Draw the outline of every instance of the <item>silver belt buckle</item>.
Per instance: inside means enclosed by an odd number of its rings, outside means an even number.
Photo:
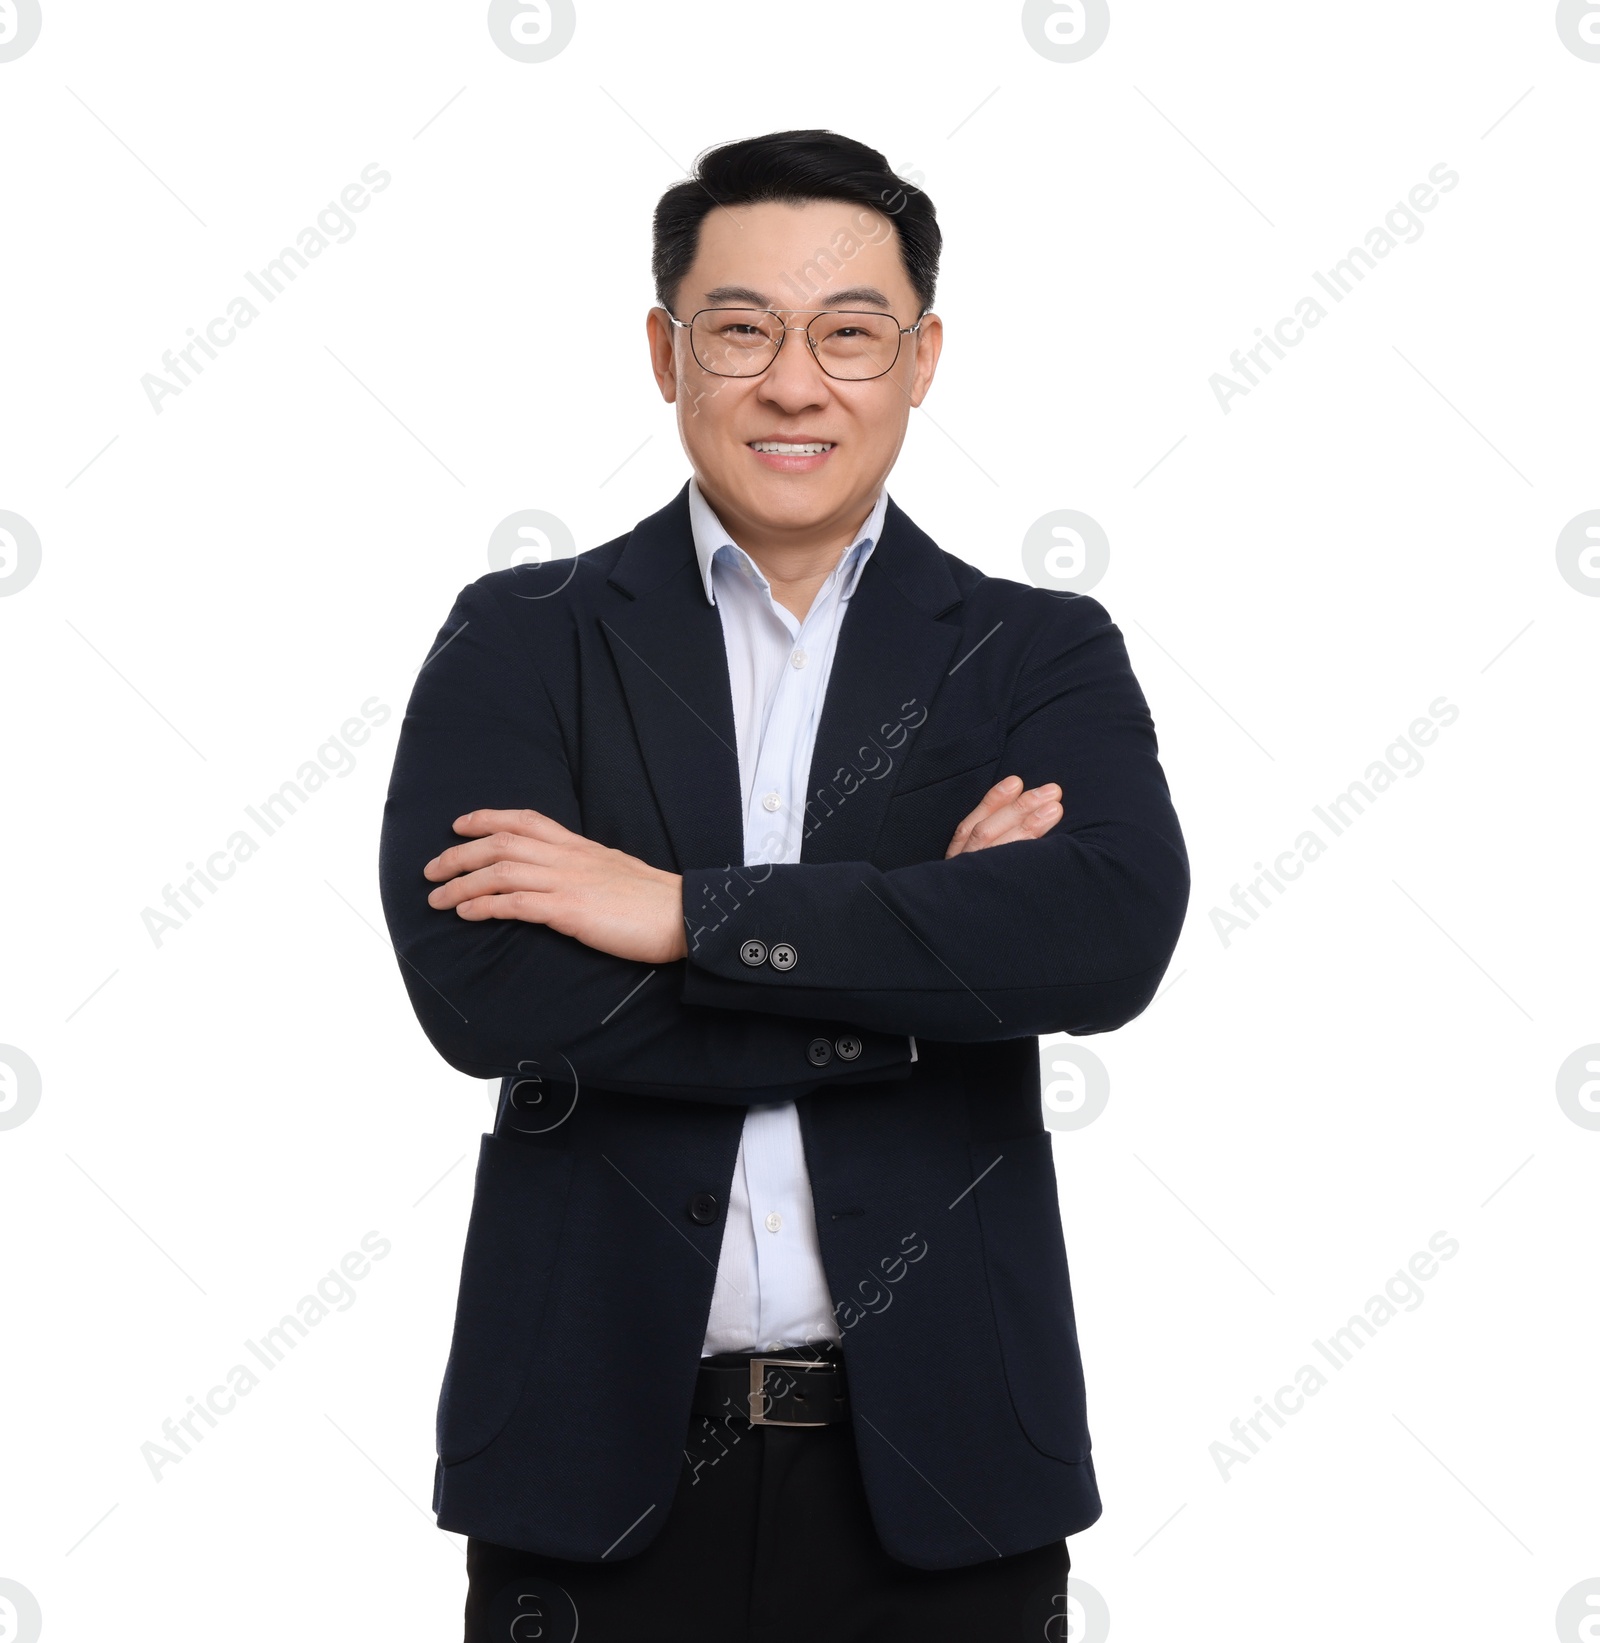
[[[772,1366],[801,1371],[807,1371],[836,1367],[829,1362],[793,1359],[755,1358],[750,1362],[750,1388],[748,1397],[749,1419],[753,1426],[813,1427],[829,1424],[825,1421],[786,1421],[769,1419],[765,1413],[767,1398],[764,1385],[766,1367]]]

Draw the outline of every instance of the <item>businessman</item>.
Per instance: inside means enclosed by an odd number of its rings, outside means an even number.
[[[915,409],[930,392],[943,336],[932,302],[942,240],[932,204],[870,148],[828,131],[789,131],[714,148],[657,205],[648,339],[655,382],[675,413],[692,476],[672,500],[617,539],[571,559],[491,573],[462,591],[419,674],[400,736],[381,845],[383,903],[413,1008],[435,1049],[460,1072],[501,1081],[493,1132],[483,1137],[438,1427],[434,1506],[440,1526],[468,1536],[467,1639],[1019,1641],[1066,1636],[1067,1537],[1100,1514],[1050,1142],[1042,1123],[1036,1035],[1105,1033],[1140,1013],[1156,992],[1186,911],[1189,872],[1149,713],[1118,632],[1100,603],[986,575],[923,534],[884,489]],[[1044,324],[1037,305],[1012,288],[978,300],[975,347]],[[571,300],[605,371],[623,318],[583,296]]]

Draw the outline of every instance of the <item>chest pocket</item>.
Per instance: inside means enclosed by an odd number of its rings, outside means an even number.
[[[954,736],[935,741],[920,741],[914,736],[890,802],[966,777],[966,786],[980,781],[979,794],[988,787],[987,776],[1000,757],[1004,738],[1003,720],[996,716]]]

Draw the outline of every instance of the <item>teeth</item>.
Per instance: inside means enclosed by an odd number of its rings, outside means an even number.
[[[772,441],[752,441],[751,448],[758,452],[772,454],[820,454],[832,448],[832,442],[793,443]]]

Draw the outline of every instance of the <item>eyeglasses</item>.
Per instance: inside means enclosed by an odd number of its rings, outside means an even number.
[[[689,332],[690,347],[698,364],[709,374],[743,379],[760,375],[772,364],[790,331],[802,331],[820,368],[832,379],[851,381],[870,380],[884,375],[896,364],[903,336],[918,333],[925,311],[911,327],[899,327],[893,316],[869,311],[818,311],[806,326],[789,326],[773,311],[750,308],[713,308],[697,311],[687,323],[663,309],[672,324]]]

